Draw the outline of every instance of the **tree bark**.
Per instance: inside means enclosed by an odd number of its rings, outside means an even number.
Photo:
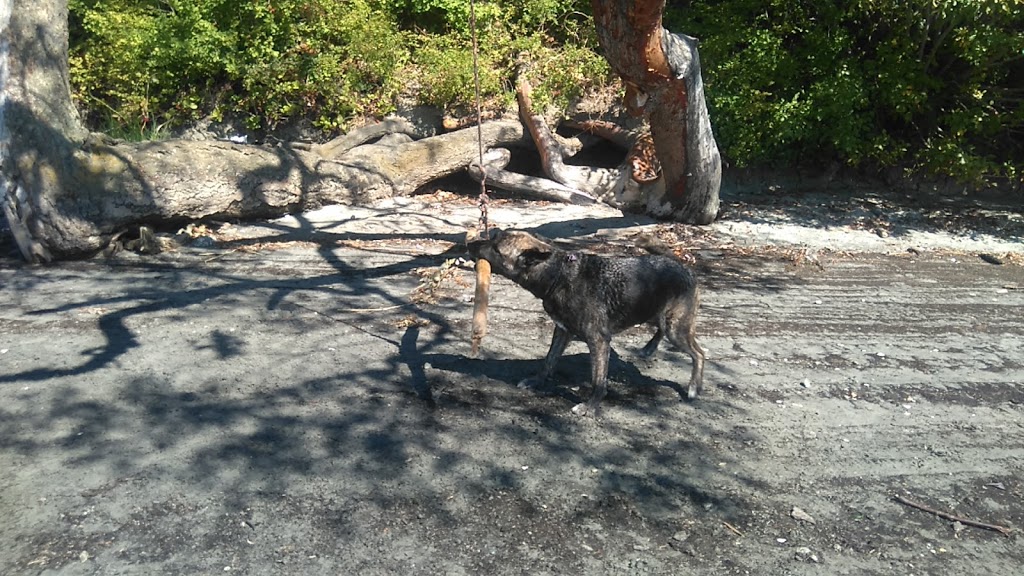
[[[705,100],[696,38],[667,32],[662,26],[663,0],[591,0],[599,42],[611,67],[622,79],[626,87],[626,106],[635,113],[648,116],[656,152],[662,166],[664,182],[663,198],[650,198],[648,212],[688,223],[705,224],[712,222],[717,215],[721,177],[721,159],[713,134]]]

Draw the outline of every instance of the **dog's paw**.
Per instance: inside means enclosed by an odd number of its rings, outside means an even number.
[[[598,413],[598,408],[591,408],[588,403],[579,403],[571,409],[572,413],[578,416],[584,417],[589,416],[597,419]]]
[[[657,345],[653,347],[649,346],[645,346],[635,352],[635,356],[640,359],[646,360],[651,358],[658,349]]]

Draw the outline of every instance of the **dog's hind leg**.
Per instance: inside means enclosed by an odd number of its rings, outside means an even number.
[[[693,299],[679,304],[675,309],[666,314],[666,331],[670,341],[680,350],[688,354],[692,360],[692,370],[687,392],[688,399],[696,399],[702,389],[703,381],[704,352],[696,340],[696,316],[698,305],[696,294]]]
[[[524,379],[518,383],[518,388],[533,388],[543,386],[554,371],[557,361],[563,353],[570,339],[570,336],[567,330],[556,324],[549,349],[544,361],[542,371],[537,375]]]
[[[664,323],[664,319],[659,319],[659,323],[656,327],[656,332],[650,340],[637,354],[640,358],[650,358],[657,349],[664,336],[665,332],[661,325]]]
[[[587,343],[590,353],[591,370],[592,374],[591,381],[593,389],[590,399],[585,403],[580,403],[573,407],[572,412],[581,416],[589,415],[597,418],[599,404],[606,394],[607,390],[607,375],[611,349],[610,344],[610,336],[599,336],[593,339],[588,339]]]

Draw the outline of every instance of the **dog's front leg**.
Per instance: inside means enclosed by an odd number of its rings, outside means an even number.
[[[589,348],[592,373],[591,383],[593,388],[592,394],[588,402],[578,404],[572,408],[572,412],[581,416],[589,415],[597,418],[599,405],[606,393],[608,368],[610,356],[610,337],[600,336],[594,339],[588,339],[587,343]]]
[[[540,374],[525,379],[519,382],[518,387],[523,388],[534,388],[543,386],[552,374],[558,359],[561,357],[570,339],[570,335],[566,329],[556,324],[554,330],[549,350],[545,358],[543,367]]]

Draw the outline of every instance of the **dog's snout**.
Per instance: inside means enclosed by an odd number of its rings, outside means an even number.
[[[496,242],[502,234],[502,230],[498,228],[489,228],[482,232],[478,230],[474,232],[472,231],[467,233],[467,245],[477,245],[483,243]]]
[[[487,247],[493,244],[495,236],[494,229],[490,229],[482,232],[478,231],[475,235],[467,235],[466,247],[469,254],[476,258],[482,257],[481,252],[487,249]]]

